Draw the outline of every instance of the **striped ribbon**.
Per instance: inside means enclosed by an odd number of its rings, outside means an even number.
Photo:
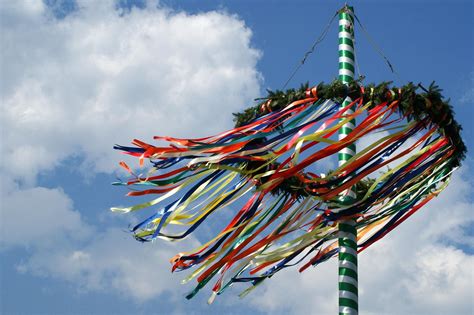
[[[339,265],[339,314],[358,314],[358,288],[357,265],[357,231],[355,227],[356,223],[353,219],[340,222],[338,227]],[[353,8],[345,6],[339,14],[339,79],[342,83],[346,84],[354,79],[354,25]],[[339,166],[343,165],[356,154],[356,147],[354,143],[340,150],[338,154]],[[339,140],[343,139],[349,135],[355,127],[355,119],[353,119],[342,126],[339,132]],[[355,192],[349,189],[342,193],[341,197],[348,203],[355,199]],[[347,97],[341,105],[342,108],[348,105],[353,101]],[[347,112],[348,116],[354,113],[354,108],[352,108]]]

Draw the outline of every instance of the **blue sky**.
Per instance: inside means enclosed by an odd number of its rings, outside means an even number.
[[[122,157],[111,149],[114,143],[126,144],[133,138],[149,139],[155,135],[195,136],[211,134],[232,126],[232,113],[248,106],[267,89],[280,89],[295,66],[343,1],[162,1],[158,4],[153,1],[0,1],[1,81],[2,110],[0,114],[2,145],[0,203],[0,312],[7,314],[203,314],[268,314],[308,313],[329,314],[337,312],[336,267],[334,260],[302,274],[293,269],[274,277],[242,301],[235,296],[244,288],[231,288],[211,306],[207,306],[208,290],[189,302],[183,297],[193,286],[180,284],[183,274],[171,274],[168,259],[211,233],[208,227],[182,245],[159,242],[144,245],[134,241],[124,231],[137,217],[110,214],[109,207],[133,202],[123,197],[124,191],[110,185],[120,173],[116,164]],[[472,314],[474,234],[472,208],[473,155],[469,152],[463,167],[456,172],[449,189],[393,233],[361,255],[360,286],[360,308],[364,314]],[[393,80],[397,84],[412,81],[428,85],[434,79],[451,99],[458,120],[464,128],[463,138],[469,150],[474,144],[472,120],[474,116],[473,19],[473,4],[469,1],[361,1],[352,3],[360,20],[393,64],[399,76],[394,76],[360,30],[356,28],[357,50],[360,68],[366,83]],[[304,82],[332,81],[337,75],[337,30],[334,24],[323,43],[319,46],[288,86],[297,86]]]

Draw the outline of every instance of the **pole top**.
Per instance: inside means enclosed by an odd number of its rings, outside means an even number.
[[[343,7],[337,12],[340,13],[347,13],[352,14],[354,13],[354,9],[353,6],[349,6],[346,2]]]

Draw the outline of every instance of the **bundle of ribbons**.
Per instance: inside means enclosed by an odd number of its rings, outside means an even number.
[[[428,89],[410,84],[400,88],[390,88],[390,82],[363,87],[356,81],[347,86],[335,82],[328,85],[323,84],[310,88],[306,85],[297,90],[271,92],[261,103],[241,114],[235,114],[236,128],[213,136],[195,139],[183,139],[155,136],[155,145],[135,140],[132,147],[114,146],[125,153],[137,157],[142,170],[146,159],[150,165],[137,175],[124,161],[119,164],[130,173],[130,178],[114,184],[130,186],[129,196],[149,195],[152,200],[131,207],[111,209],[120,212],[131,212],[148,208],[147,218],[130,229],[136,239],[145,242],[159,238],[172,241],[184,239],[213,217],[219,218],[214,235],[203,241],[203,245],[189,252],[180,253],[171,259],[172,271],[192,270],[184,282],[197,278],[197,287],[186,296],[191,298],[212,279],[213,283],[211,300],[235,282],[246,282],[250,284],[240,295],[245,295],[265,280],[284,268],[296,266],[302,271],[337,255],[337,224],[342,220],[355,218],[358,238],[357,247],[360,252],[379,240],[416,212],[447,186],[451,175],[464,157],[466,149],[460,137],[460,127],[454,119],[451,108],[433,83]],[[319,174],[317,170],[342,149],[353,145],[357,142],[371,142],[342,166]],[[348,136],[339,140],[337,134],[340,128],[354,118],[359,123]],[[351,200],[346,193],[351,188],[357,193],[357,198]],[[340,107],[346,97],[351,97],[351,104]],[[346,113],[352,107],[353,113]]]

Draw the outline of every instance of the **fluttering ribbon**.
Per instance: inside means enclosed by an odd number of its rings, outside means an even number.
[[[447,186],[451,174],[458,164],[456,158],[456,146],[426,115],[410,122],[399,108],[399,101],[394,99],[376,104],[360,97],[341,110],[336,100],[318,98],[317,88],[312,88],[301,98],[276,111],[272,111],[269,102],[264,102],[260,109],[265,112],[252,121],[214,136],[195,139],[184,139],[155,136],[155,140],[167,142],[168,146],[157,146],[135,139],[132,147],[115,145],[115,149],[138,158],[141,166],[146,158],[152,165],[145,176],[136,175],[124,161],[119,164],[132,176],[126,181],[114,183],[134,188],[128,196],[158,196],[150,201],[129,207],[111,209],[117,212],[130,212],[152,207],[154,213],[130,229],[137,241],[147,242],[159,238],[172,241],[181,240],[192,233],[202,224],[219,213],[227,220],[221,230],[215,230],[215,236],[198,248],[186,253],[180,253],[171,259],[172,271],[194,270],[185,280],[197,279],[198,285],[186,297],[191,298],[214,278],[210,302],[232,284],[243,282],[252,284],[241,295],[245,295],[266,279],[285,268],[300,265],[300,271],[325,261],[337,255],[337,222],[354,217],[358,234],[358,250],[362,251],[386,235],[438,194]],[[384,135],[356,154],[343,165],[322,176],[315,174],[315,166],[344,148],[367,140],[382,131]],[[337,131],[347,122],[357,117],[360,122],[348,136],[341,140],[337,140]],[[366,183],[366,189],[361,191],[357,199],[349,202],[340,193],[361,183]],[[168,231],[171,226],[182,227],[178,233]],[[348,108],[355,108],[354,114],[347,114]]]

